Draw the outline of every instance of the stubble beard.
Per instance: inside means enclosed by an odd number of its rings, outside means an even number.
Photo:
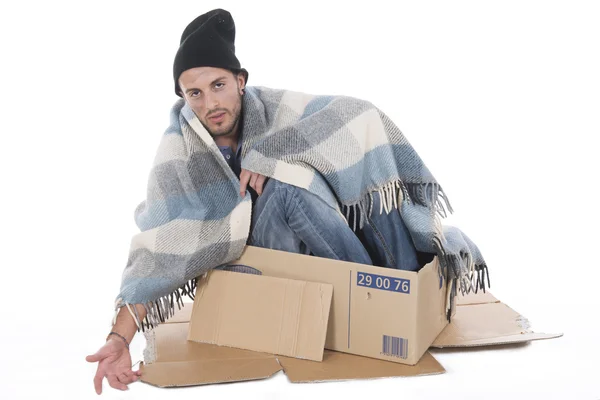
[[[223,125],[219,126],[216,131],[211,130],[207,124],[202,123],[206,129],[212,137],[220,137],[227,136],[232,134],[240,119],[241,115],[242,101],[241,95],[238,99],[238,102],[234,108],[233,113],[228,110],[222,110],[227,114],[234,117],[233,118],[231,125],[224,130],[222,129]]]
[[[230,126],[228,126],[224,131],[222,126],[217,128],[218,130],[212,131],[208,126],[204,126],[210,134],[211,136],[216,137],[228,136],[228,135],[232,134],[240,118],[240,112],[237,112],[237,114],[234,118]],[[232,113],[228,111],[226,111],[227,114],[232,115]]]

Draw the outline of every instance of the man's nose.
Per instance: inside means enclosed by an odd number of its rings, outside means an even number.
[[[216,108],[218,105],[218,100],[216,96],[207,94],[205,97],[205,107],[208,111],[209,110]]]

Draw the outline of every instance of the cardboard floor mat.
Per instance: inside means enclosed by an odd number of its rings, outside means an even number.
[[[429,352],[425,353],[418,363],[413,366],[343,353],[335,351],[326,350],[322,362],[316,362],[286,357],[277,357],[289,380],[294,383],[309,382],[316,382],[393,377],[404,377],[439,374],[444,373],[445,369],[441,365]]]

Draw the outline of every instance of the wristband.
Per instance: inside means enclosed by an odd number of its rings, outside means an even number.
[[[122,339],[126,345],[126,346],[129,351],[129,344],[126,339],[126,338],[119,334],[119,333],[112,331],[108,334],[107,339],[108,341],[108,336],[113,335],[115,335]]]

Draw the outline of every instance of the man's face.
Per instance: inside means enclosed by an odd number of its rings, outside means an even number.
[[[231,71],[219,68],[207,67],[199,67],[185,70],[179,77],[179,84],[184,98],[207,130],[214,137],[225,136],[236,132],[242,109],[242,96],[241,91],[244,85],[244,77],[240,76],[235,76]]]

